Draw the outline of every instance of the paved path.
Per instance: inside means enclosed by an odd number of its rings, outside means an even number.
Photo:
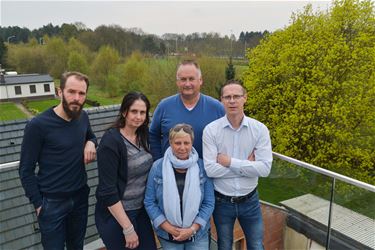
[[[22,112],[26,114],[28,118],[34,117],[34,115],[28,110],[27,109],[22,103],[16,102],[15,103],[15,104]]]

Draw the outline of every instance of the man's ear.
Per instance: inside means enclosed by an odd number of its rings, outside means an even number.
[[[58,95],[61,99],[62,95],[62,89],[60,88],[58,88]]]

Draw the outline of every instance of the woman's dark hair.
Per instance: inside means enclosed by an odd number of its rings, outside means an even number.
[[[151,152],[149,151],[148,142],[148,127],[150,119],[149,114],[150,107],[150,103],[146,96],[143,93],[139,92],[132,91],[125,95],[123,98],[119,112],[119,113],[115,121],[111,126],[113,128],[122,128],[125,126],[125,122],[126,122],[125,118],[122,113],[126,113],[125,117],[126,116],[129,109],[133,104],[136,100],[141,100],[145,103],[146,107],[146,118],[144,122],[136,131],[137,138],[142,146],[144,147],[147,152]]]

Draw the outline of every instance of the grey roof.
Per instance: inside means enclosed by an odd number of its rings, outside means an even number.
[[[53,82],[53,78],[50,75],[46,74],[41,75],[39,74],[22,74],[18,75],[4,75],[5,83],[0,82],[0,85],[19,85],[33,83],[52,82]]]
[[[0,243],[0,249],[42,249],[40,242],[40,235],[38,231],[38,224],[36,221],[35,211],[33,207],[25,196],[18,173],[18,163],[12,166],[0,169]],[[13,121],[0,122],[0,163],[11,162],[18,161],[20,156],[20,147],[22,142],[23,132],[25,126],[28,120],[17,120]],[[95,225],[94,212],[96,202],[95,195],[95,191],[98,181],[97,165],[94,161],[86,166],[88,179],[88,184],[90,188],[88,221],[85,239],[86,244],[99,238]],[[111,106],[98,107],[86,109],[89,116],[92,128],[98,139],[100,139],[105,131],[117,116],[120,105],[113,105]]]
[[[335,203],[333,204],[332,225],[331,224],[333,240],[340,241],[335,243],[349,246],[350,249],[375,249],[375,242],[374,238],[375,232],[375,220],[353,211]],[[329,201],[316,196],[312,194],[307,194],[280,202],[284,206],[294,215],[300,216],[305,222],[307,221],[314,225],[314,228],[326,228],[328,225],[328,214],[330,203]],[[343,247],[338,248],[343,250]],[[333,246],[332,249],[336,249]]]
[[[21,120],[5,121],[0,121],[0,164],[9,162],[18,161],[20,158],[20,152],[23,135],[25,126],[28,121],[26,118]],[[98,138],[101,138],[104,132],[116,118],[120,105],[112,105],[110,106],[95,107],[93,108],[85,109],[89,116],[91,125],[94,132]]]

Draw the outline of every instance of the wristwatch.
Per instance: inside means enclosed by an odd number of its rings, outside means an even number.
[[[193,226],[191,226],[190,229],[191,229],[193,233],[192,236],[196,235],[197,231],[195,230]]]

